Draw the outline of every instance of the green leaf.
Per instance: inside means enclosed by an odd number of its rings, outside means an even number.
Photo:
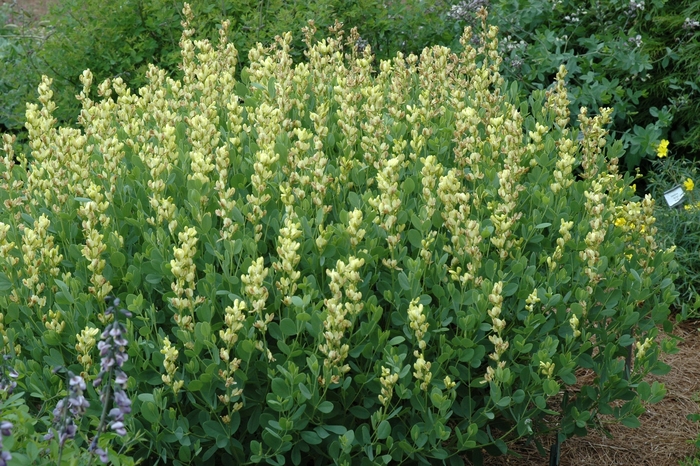
[[[293,296],[291,300],[292,304],[297,307],[303,307],[303,301],[301,297],[297,296]]]
[[[541,409],[545,409],[547,406],[547,402],[542,395],[538,395],[540,396],[535,397],[535,405],[537,405],[537,407]]]
[[[545,379],[542,386],[544,393],[548,396],[552,396],[556,395],[559,391],[560,387],[558,383],[555,381],[551,379]]]
[[[283,318],[280,322],[280,328],[283,335],[288,336],[294,335],[297,333],[297,329],[296,325],[292,319],[288,318]]]
[[[201,229],[203,234],[205,234],[209,232],[212,226],[212,218],[210,213],[206,213],[202,218]]]
[[[327,414],[334,410],[333,409],[334,407],[332,402],[328,401],[324,401],[318,405],[317,409],[321,412],[325,414]]]
[[[141,407],[140,412],[146,420],[152,423],[157,423],[159,420],[159,416],[156,404],[150,401],[142,403]]]
[[[621,423],[625,426],[631,428],[636,428],[640,426],[641,424],[638,418],[634,416],[628,416],[626,417],[621,419]]]
[[[303,397],[309,400],[312,398],[312,394],[308,388],[302,383],[298,383],[298,387]]]
[[[360,419],[364,420],[365,419],[369,419],[371,415],[369,411],[365,408],[361,406],[353,406],[349,408],[350,413],[357,418]]]
[[[408,278],[404,272],[399,272],[398,277],[398,281],[401,288],[405,291],[407,291],[411,289],[411,287]]]
[[[414,248],[418,249],[422,248],[422,239],[423,239],[422,235],[418,230],[414,229],[410,229],[407,233],[407,237],[409,241],[409,242]]]
[[[211,334],[211,326],[209,322],[203,321],[205,322],[198,322],[195,326],[195,335],[198,340],[203,341],[208,341]]]
[[[406,178],[402,184],[402,188],[404,195],[408,195],[414,192],[415,188],[415,183],[413,179],[411,178]]]
[[[391,426],[389,422],[385,420],[383,420],[379,425],[377,428],[377,438],[381,440],[385,439],[390,435],[391,431]]]
[[[290,397],[290,392],[289,388],[284,379],[280,378],[274,378],[271,383],[271,389],[274,394],[279,397],[284,399]]]
[[[317,445],[321,443],[322,441],[318,434],[312,431],[303,431],[301,434],[302,439],[308,444],[311,445]]]
[[[510,406],[511,402],[511,398],[510,396],[506,396],[502,398],[495,404],[498,406],[502,408],[504,408]]]
[[[396,336],[387,342],[387,345],[390,346],[395,346],[405,341],[405,338],[402,336]]]
[[[346,427],[341,425],[323,425],[324,429],[334,434],[339,435],[343,435],[348,431]]]
[[[48,367],[52,368],[63,367],[65,364],[62,354],[55,348],[51,348],[48,355],[44,356],[43,360]]]
[[[123,253],[119,251],[114,251],[110,256],[110,263],[113,268],[119,268],[123,267],[126,262],[126,257]]]
[[[8,278],[4,273],[0,272],[0,291],[8,291],[12,289],[13,285]]]
[[[62,291],[58,291],[55,295],[55,302],[60,305],[69,305],[75,303],[74,299],[70,293],[66,293]]]
[[[629,334],[625,334],[620,337],[618,342],[620,346],[624,347],[628,347],[634,343],[634,338],[630,335]]]

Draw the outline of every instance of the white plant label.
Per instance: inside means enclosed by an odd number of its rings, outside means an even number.
[[[674,207],[680,204],[683,200],[685,196],[683,189],[680,185],[669,190],[664,193],[664,197],[669,207]]]

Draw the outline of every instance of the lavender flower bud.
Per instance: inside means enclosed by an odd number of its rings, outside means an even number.
[[[126,435],[126,431],[124,423],[120,421],[114,421],[116,422],[112,422],[111,427],[118,435],[122,436]]]
[[[4,421],[0,422],[0,434],[3,436],[9,436],[13,433],[11,431],[13,427],[12,423],[7,421]]]
[[[107,464],[109,460],[108,455],[106,451],[100,448],[96,448],[95,451],[99,458],[102,463]]]

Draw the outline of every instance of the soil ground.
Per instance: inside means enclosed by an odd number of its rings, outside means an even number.
[[[612,434],[612,439],[601,432],[589,432],[589,436],[567,439],[561,446],[560,466],[678,466],[680,461],[697,453],[693,443],[700,431],[699,423],[688,420],[686,416],[700,412],[698,393],[700,389],[700,359],[698,355],[700,348],[700,321],[691,321],[678,325],[673,334],[680,339],[677,354],[663,355],[661,359],[672,367],[670,373],[661,377],[649,377],[649,382],[657,380],[665,385],[667,392],[661,403],[646,406],[647,410],[640,418],[641,424],[639,428],[631,429],[618,424],[606,426]],[[491,466],[501,465],[516,466],[547,466],[550,458],[541,456],[533,445],[516,445],[510,447],[522,456],[488,458],[484,464]],[[548,446],[554,439],[544,439],[542,443]]]
[[[30,14],[35,18],[33,19],[38,19],[44,15],[49,11],[50,6],[58,3],[58,0],[0,0],[0,3],[16,4],[16,6]]]

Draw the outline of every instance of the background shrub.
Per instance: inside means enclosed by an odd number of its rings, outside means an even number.
[[[64,382],[49,370],[59,365],[92,381],[101,372],[83,335],[111,324],[104,299],[115,294],[133,315],[126,324],[126,389],[134,405],[122,443],[127,446],[144,436],[133,457],[171,464],[217,462],[299,464],[307,457],[321,463],[366,464],[402,461],[460,463],[462,454],[506,453],[508,442],[558,428],[561,436],[584,435],[600,414],[609,414],[629,426],[637,425],[643,401],[652,402],[663,396],[663,385],[643,382],[645,374],[665,372],[655,337],[676,295],[667,267],[674,253],[657,248],[651,197],[637,198],[616,164],[623,144],[605,144],[610,108],[579,115],[579,131],[571,128],[564,66],[549,92],[534,91],[525,102],[517,85],[502,80],[496,30],[485,25],[477,40],[466,30],[459,55],[441,46],[382,62],[375,74],[370,47],[359,48],[360,36],[334,28],[331,37],[315,42],[313,27],[304,32],[309,48],[305,62],[293,65],[291,34],[249,51],[250,65],[236,78],[237,54],[222,27],[220,46],[192,39],[194,31],[186,26],[181,39],[183,79],[173,81],[164,70],[149,66],[146,85],[133,95],[121,78],[99,84],[95,98],[90,71],[82,73],[80,128],[56,127],[50,79],[42,79],[38,104],[27,107],[30,154],[13,154],[12,137],[4,136],[0,222],[0,281],[4,347],[20,377],[16,383],[37,423],[16,443],[31,446],[50,424],[43,410],[65,394]],[[594,373],[591,384],[579,384],[579,367]],[[82,423],[94,428],[100,420],[88,411]]]
[[[312,17],[320,31],[332,26],[336,20],[343,22],[347,31],[357,26],[362,42],[371,45],[378,60],[393,57],[396,52],[417,53],[429,45],[459,46],[458,39],[465,25],[474,25],[478,8],[486,6],[493,10],[490,21],[500,29],[503,39],[500,50],[505,59],[504,76],[523,83],[523,97],[535,89],[543,89],[551,83],[560,65],[565,64],[570,74],[569,87],[572,113],[582,106],[593,108],[603,105],[614,107],[612,134],[624,142],[626,167],[631,169],[652,158],[660,138],[667,138],[684,154],[691,154],[700,148],[699,127],[691,116],[696,114],[698,57],[697,38],[700,16],[696,2],[685,0],[679,2],[622,0],[585,1],[511,0],[402,0],[314,0],[309,2],[224,0],[195,3],[195,25],[201,36],[214,40],[219,23],[226,18],[232,22],[229,40],[240,50],[239,71],[247,64],[247,52],[258,42],[268,43],[285,31],[300,31]],[[74,122],[79,110],[74,98],[81,86],[78,77],[84,69],[91,69],[97,81],[118,76],[134,91],[146,82],[147,63],[155,63],[174,77],[179,77],[178,39],[182,30],[182,3],[163,0],[123,0],[107,4],[94,0],[63,0],[48,18],[50,23],[29,48],[23,39],[13,40],[16,56],[7,86],[14,92],[5,97],[9,116],[0,117],[0,123],[16,132],[20,130],[25,101],[33,101],[40,74],[50,75],[56,82],[57,119],[61,122]],[[298,33],[292,40],[290,54],[296,64],[303,58],[304,46]]]
[[[676,289],[680,292],[674,307],[681,310],[681,318],[697,318],[700,301],[697,284],[700,280],[700,269],[698,263],[698,235],[697,226],[700,219],[700,200],[696,183],[698,176],[697,164],[690,160],[676,157],[672,155],[656,158],[647,177],[649,193],[658,201],[656,215],[659,232],[659,242],[666,247],[676,247],[675,259],[677,263]],[[676,187],[682,188],[685,202],[674,208],[669,207],[664,197],[664,193]]]
[[[44,40],[42,28],[33,28],[29,17],[25,15],[8,3],[2,3],[0,7],[0,61],[2,68],[0,75],[0,130],[9,130],[18,131],[23,126],[25,106],[28,101],[36,101],[36,87],[42,75],[34,69],[30,58],[33,52]]]

